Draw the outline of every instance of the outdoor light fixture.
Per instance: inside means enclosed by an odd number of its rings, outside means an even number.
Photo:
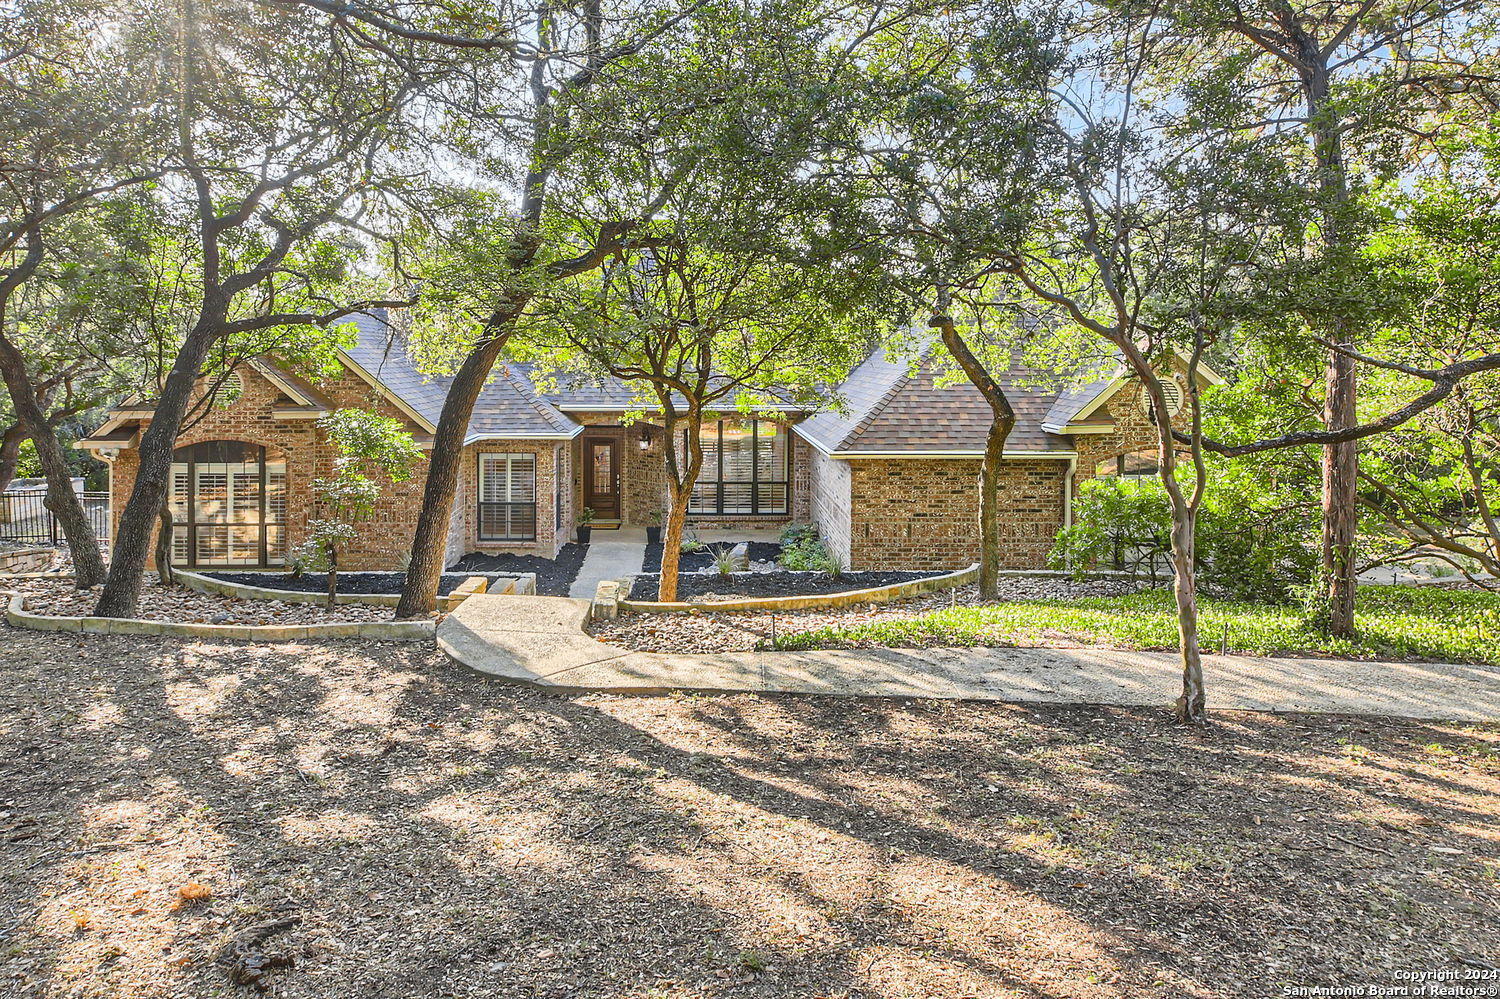
[[[643,451],[649,450],[650,444],[650,438],[649,431],[644,425],[641,429],[638,441],[640,449]]]

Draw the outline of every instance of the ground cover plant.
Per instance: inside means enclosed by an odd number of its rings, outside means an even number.
[[[5,631],[0,638],[0,994],[25,999],[253,996],[256,984],[285,999],[434,996],[726,999],[761,997],[1073,999],[1219,999],[1280,994],[1284,985],[1393,984],[1397,970],[1464,968],[1500,950],[1496,814],[1500,807],[1500,728],[1377,719],[1222,712],[1206,735],[1174,726],[1166,711],[826,698],[546,696],[482,680],[430,650],[390,644],[298,643],[270,646]]]
[[[1201,627],[1208,650],[1216,652],[1227,635],[1228,651],[1261,655],[1323,655],[1364,658],[1411,658],[1500,664],[1500,595],[1481,591],[1423,587],[1361,586],[1357,608],[1358,634],[1353,638],[1336,637],[1310,626],[1302,606],[1204,599]],[[1062,640],[1134,649],[1167,650],[1176,648],[1177,624],[1170,592],[1150,590],[1126,595],[1068,600],[1026,599],[925,610],[906,617],[825,627],[781,637],[777,647],[797,649],[862,646],[972,646],[1026,644]]]

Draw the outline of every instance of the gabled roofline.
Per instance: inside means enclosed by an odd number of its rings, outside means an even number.
[[[400,411],[428,433],[435,433],[437,427],[396,393],[356,361],[345,350],[339,349],[336,355],[346,367],[392,402]]]
[[[840,460],[863,459],[939,459],[984,458],[984,450],[921,450],[899,451],[864,451],[841,449],[830,449],[801,431],[799,425],[792,425],[791,430],[825,456]],[[1008,450],[1002,454],[1006,458],[1047,459],[1053,458],[1066,460],[1077,456],[1077,451],[1014,451]]]
[[[256,358],[249,358],[247,364],[300,406],[307,407],[314,407],[325,410],[327,408],[322,401],[310,397],[282,375],[275,366]]]
[[[1088,418],[1112,398],[1131,380],[1135,377],[1134,373],[1122,365],[1113,378],[1103,389],[1068,421],[1069,426]],[[1198,365],[1198,374],[1212,385],[1223,385],[1227,380],[1200,358]],[[1191,363],[1191,355],[1176,347],[1173,354],[1186,364]]]
[[[466,446],[487,441],[532,440],[568,441],[577,437],[587,429],[586,425],[578,424],[571,432],[550,434],[522,433],[480,433],[467,435],[462,443]]]

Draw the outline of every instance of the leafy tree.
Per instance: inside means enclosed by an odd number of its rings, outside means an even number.
[[[416,443],[399,421],[362,409],[339,409],[321,418],[317,423],[336,453],[333,476],[314,480],[321,515],[310,522],[307,539],[292,552],[293,561],[301,568],[327,571],[327,603],[330,608],[335,605],[339,553],[358,536],[358,524],[372,516],[386,482],[397,483],[408,480],[423,456]]]
[[[329,34],[316,11],[246,2],[202,6],[187,0],[179,8],[151,7],[120,28],[138,71],[157,81],[173,141],[156,154],[170,181],[157,188],[168,217],[187,234],[192,278],[186,322],[156,394],[153,417],[139,444],[141,466],[119,523],[109,574],[96,614],[115,617],[131,615],[138,599],[150,536],[163,504],[172,449],[195,398],[202,398],[201,377],[214,349],[228,337],[280,329],[313,338],[346,315],[376,305],[400,305],[402,300],[361,297],[346,268],[324,253],[336,233],[350,241],[370,230],[364,220],[384,193],[402,185],[400,154],[410,134],[404,116],[433,81],[395,65],[348,34]]]

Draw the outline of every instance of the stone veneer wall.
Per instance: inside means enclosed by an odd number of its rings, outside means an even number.
[[[978,560],[978,459],[849,460],[851,481],[851,539],[850,568],[857,570],[912,569],[958,569]],[[1007,461],[1002,481],[1001,567],[1007,569],[1043,569],[1057,531],[1062,526],[1067,462],[1053,459],[1018,459]]]
[[[281,392],[258,372],[241,367],[242,394],[233,404],[208,411],[201,420],[178,438],[178,446],[216,440],[238,440],[283,452],[287,467],[287,493],[286,530],[289,550],[305,539],[307,524],[315,514],[313,480],[333,475],[335,451],[327,445],[313,420],[276,420],[271,411]],[[359,525],[359,537],[341,556],[341,568],[353,570],[398,568],[409,549],[425,484],[426,464],[424,459],[407,482],[387,486],[370,519]],[[386,400],[376,397],[367,382],[348,371],[318,384],[317,389],[337,407],[370,408],[408,424],[408,418]],[[111,510],[115,537],[120,516],[134,486],[140,458],[135,448],[122,448],[111,467]]]

